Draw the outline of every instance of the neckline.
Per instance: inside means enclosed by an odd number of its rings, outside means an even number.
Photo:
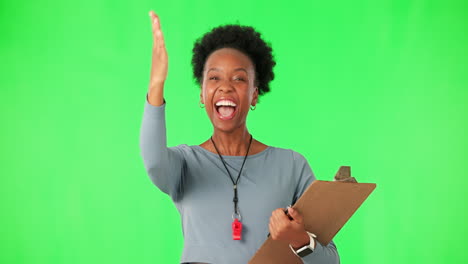
[[[247,158],[248,159],[253,158],[264,155],[266,153],[272,148],[271,146],[267,146],[265,149],[258,153],[252,155],[248,155]],[[195,147],[202,150],[202,151],[211,155],[215,157],[219,158],[219,155],[208,150],[198,145],[194,145],[194,147]],[[245,155],[243,156],[238,156],[220,155],[224,158],[231,159],[242,159],[242,161],[245,157]]]

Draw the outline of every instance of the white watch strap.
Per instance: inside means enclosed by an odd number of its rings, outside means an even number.
[[[304,246],[304,247],[299,248],[297,251],[295,250],[294,249],[290,243],[289,246],[290,248],[296,256],[301,257],[296,253],[302,251],[303,249],[308,248],[312,249],[312,252],[315,249],[316,245],[316,240],[315,242],[316,235],[310,232],[306,231],[309,236],[310,240],[310,242],[309,244]]]
[[[314,250],[316,246],[316,242],[315,238],[317,237],[316,235],[310,232],[306,231],[308,234],[310,238],[310,245],[313,250]]]
[[[295,255],[299,257],[299,256],[291,245],[290,243],[289,246],[291,250]]]

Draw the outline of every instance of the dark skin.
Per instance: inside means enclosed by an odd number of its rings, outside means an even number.
[[[255,85],[255,71],[254,66],[250,58],[238,50],[230,48],[223,48],[212,53],[208,58],[205,64],[202,87],[200,95],[200,101],[205,104],[206,111],[213,125],[214,131],[212,137],[221,155],[240,156],[244,156],[247,150],[250,138],[250,134],[246,125],[246,120],[250,105],[256,105],[258,98],[258,89]],[[301,214],[295,210],[289,209],[289,213],[294,220],[291,221],[284,213],[282,208],[278,208],[272,212],[270,219],[269,228],[272,239],[288,241],[296,249],[310,243],[309,238],[304,228]],[[218,117],[216,113],[215,102],[224,96],[231,98],[235,101],[237,114],[230,120],[223,120]],[[266,149],[266,145],[252,138],[252,143],[249,151],[249,155],[254,155]],[[199,145],[210,151],[217,154],[216,149],[210,139]]]
[[[250,139],[250,134],[246,126],[246,118],[251,106],[256,105],[258,98],[258,89],[254,86],[255,76],[255,69],[250,59],[240,51],[230,48],[223,48],[212,53],[208,58],[205,64],[205,67],[200,95],[200,101],[205,104],[205,109],[214,129],[212,137],[221,155],[238,156],[243,156],[246,154]],[[216,101],[224,97],[232,99],[236,105],[236,113],[233,119],[229,120],[219,119],[215,106]],[[256,154],[266,149],[268,146],[255,139],[252,139],[252,143],[249,151],[249,155]],[[210,139],[199,145],[213,153],[217,153]]]
[[[256,106],[258,98],[258,89],[255,83],[255,68],[249,57],[240,51],[230,48],[222,48],[212,53],[206,60],[203,75],[203,80],[201,84],[200,102],[204,104],[208,116],[213,126],[213,133],[212,137],[221,155],[238,156],[245,156],[250,139],[250,134],[246,125],[246,119],[251,105]],[[148,98],[149,103],[155,106],[161,106],[164,102],[163,90],[168,70],[168,58],[159,18],[152,10],[150,14],[153,33],[153,51]],[[302,221],[302,215],[297,211],[289,209],[289,213],[293,220],[289,220],[281,207],[272,212],[269,225],[270,232],[272,239],[287,241],[296,249],[310,243]],[[236,104],[235,111],[231,118],[222,118],[216,110],[215,103],[221,99],[228,99]],[[268,146],[253,138],[248,155],[253,155],[265,150]],[[212,153],[218,153],[209,139],[199,145]]]

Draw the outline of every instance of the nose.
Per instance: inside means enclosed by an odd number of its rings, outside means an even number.
[[[218,89],[219,91],[220,93],[221,91],[226,93],[230,91],[233,91],[235,89],[231,82],[228,79],[227,81],[223,81],[220,85]]]

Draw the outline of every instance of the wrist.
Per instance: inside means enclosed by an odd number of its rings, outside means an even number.
[[[302,258],[314,252],[316,245],[316,239],[315,241],[316,235],[307,231],[306,232],[309,238],[309,243],[299,248],[293,248],[293,247],[290,243],[289,246],[290,248],[296,256]]]
[[[164,99],[163,90],[163,85],[162,83],[160,84],[151,84],[147,93],[147,99],[150,104],[156,106],[160,106],[165,103]]]
[[[150,91],[152,89],[162,89],[164,87],[165,81],[166,80],[160,80],[162,79],[157,80],[155,79],[151,79],[149,83],[149,87]]]
[[[309,245],[311,241],[310,242],[310,238],[307,232],[305,231],[304,231],[299,240],[291,242],[290,245],[296,250],[306,245]]]

